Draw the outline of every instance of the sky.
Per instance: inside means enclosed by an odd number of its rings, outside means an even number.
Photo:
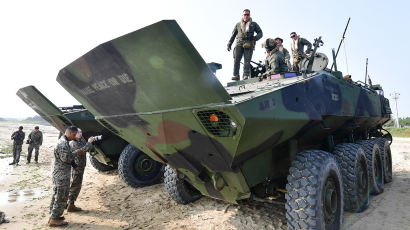
[[[224,67],[215,74],[224,86],[232,78],[233,62],[233,54],[225,49],[235,24],[240,20],[243,9],[250,8],[252,20],[258,23],[263,31],[263,38],[257,44],[253,57],[253,61],[265,60],[265,51],[261,47],[261,42],[267,38],[283,37],[286,49],[290,50],[289,32],[295,31],[303,37],[311,41],[321,35],[325,45],[317,51],[324,53],[330,58],[332,48],[337,48],[348,18],[351,17],[344,44],[341,48],[337,61],[338,67],[344,74],[351,74],[353,79],[364,81],[366,57],[369,59],[368,72],[374,84],[382,84],[386,98],[393,92],[401,93],[398,101],[399,117],[410,117],[410,86],[409,68],[410,46],[407,41],[410,36],[410,1],[402,0],[381,1],[375,0],[336,1],[332,0],[292,0],[240,1],[152,0],[148,1],[68,0],[53,1],[39,0],[34,1],[4,0],[0,2],[0,84],[0,117],[13,118],[23,118],[37,114],[16,96],[17,89],[30,85],[34,85],[57,106],[69,106],[79,103],[55,81],[59,70],[90,50],[100,44],[164,19],[175,19],[206,62],[219,62]],[[395,110],[395,101],[390,100],[391,108]]]

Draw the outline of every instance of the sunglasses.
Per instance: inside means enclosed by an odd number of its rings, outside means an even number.
[[[242,14],[245,16],[249,16],[251,14]]]
[[[297,37],[296,36],[296,35],[292,35],[291,38]]]

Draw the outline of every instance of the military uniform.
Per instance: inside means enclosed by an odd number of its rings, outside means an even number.
[[[257,23],[252,21],[251,17],[248,22],[249,22],[249,27],[246,22],[241,21],[236,24],[233,30],[232,35],[228,43],[228,47],[230,47],[236,38],[236,44],[233,52],[234,58],[234,65],[233,76],[239,76],[239,72],[240,62],[244,55],[244,61],[243,76],[250,76],[250,71],[251,67],[250,62],[251,60],[256,40],[257,42],[263,36],[263,32]],[[254,33],[257,35],[254,38]]]
[[[11,136],[12,141],[13,139],[13,162],[10,164],[18,163],[20,158],[20,154],[22,150],[22,145],[25,137],[25,133],[21,130],[17,130],[19,131],[15,131]]]
[[[295,40],[292,40],[291,47],[292,47],[293,65],[293,70],[296,72],[300,72],[300,67],[299,65],[302,58],[302,56],[304,52],[304,46],[307,46],[306,53],[310,53],[311,51],[312,44],[306,39],[298,36],[298,38],[295,42]]]
[[[34,131],[33,131],[29,134],[28,139],[31,140],[29,144],[28,149],[27,162],[30,163],[33,149],[35,149],[35,159],[34,157],[35,162],[38,162],[39,148],[42,144],[43,140],[43,136],[41,131],[36,132]]]
[[[83,154],[78,154],[78,149],[73,151],[70,147],[69,141],[64,134],[58,141],[57,145],[54,150],[54,160],[52,173],[53,187],[53,194],[52,199],[50,204],[50,208],[51,218],[56,219],[62,215],[67,204],[68,197],[69,193],[70,184],[71,164],[77,156]]]
[[[289,70],[291,69],[290,56],[290,54],[288,50],[281,45],[279,46],[278,44],[277,48],[278,46],[278,50],[282,52],[284,56],[286,64],[287,64]]]
[[[265,62],[266,66],[266,71],[265,75],[269,76],[272,75],[280,73],[283,73],[288,71],[288,67],[286,63],[284,54],[277,48],[274,48],[267,57]]]
[[[73,167],[72,176],[72,180],[69,192],[68,203],[73,204],[76,200],[81,190],[83,178],[84,171],[86,166],[86,154],[80,154],[74,159],[76,167],[74,169]],[[82,138],[78,141],[76,140],[70,141],[70,147],[72,151],[82,148],[86,151],[86,152],[91,150],[92,146],[93,145],[87,145],[88,141],[87,143],[84,138]]]

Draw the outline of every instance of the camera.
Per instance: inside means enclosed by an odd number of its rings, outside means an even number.
[[[101,141],[103,137],[101,136],[103,135],[98,135],[100,136],[93,136],[94,141]]]

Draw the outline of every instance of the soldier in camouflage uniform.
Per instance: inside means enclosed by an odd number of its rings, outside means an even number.
[[[74,205],[74,201],[75,202],[81,190],[84,172],[86,164],[86,154],[81,154],[74,158],[75,163],[73,166],[72,176],[72,180],[69,192],[68,201],[67,212],[74,212],[81,211],[82,209]],[[91,150],[92,146],[88,145],[84,138],[82,136],[82,132],[79,128],[77,134],[74,140],[70,141],[70,147],[72,151],[82,148],[87,152]]]
[[[23,126],[20,126],[17,132],[16,130],[11,136],[12,141],[13,139],[13,162],[12,162],[8,165],[12,165],[14,164],[18,165],[19,160],[20,158],[20,154],[22,150],[22,145],[25,137],[25,133],[21,130],[23,130]]]
[[[283,43],[283,39],[279,37],[278,37],[276,38],[275,39],[275,40],[277,44],[278,50],[281,51],[284,55],[286,64],[287,64],[289,70],[291,69],[290,56],[290,55],[289,51],[285,48],[284,49]]]
[[[50,210],[51,216],[48,222],[49,226],[58,226],[67,225],[68,223],[63,221],[64,219],[62,215],[67,204],[68,197],[69,193],[71,170],[72,162],[78,155],[85,154],[84,149],[78,149],[73,151],[70,147],[69,141],[74,140],[77,133],[77,129],[74,125],[67,128],[67,129],[64,135],[59,139],[57,144],[54,150],[54,161],[52,174],[53,186],[53,194],[52,199],[50,205]],[[90,146],[94,139],[90,138],[85,146]]]
[[[240,61],[244,55],[243,79],[246,80],[250,75],[250,71],[251,67],[250,63],[255,45],[255,42],[260,39],[263,35],[262,31],[258,24],[251,19],[250,14],[250,10],[246,9],[243,12],[243,17],[240,22],[237,23],[234,28],[230,39],[227,46],[227,50],[230,51],[232,46],[233,41],[234,41],[236,37],[236,44],[233,52],[234,54],[234,68],[232,80],[240,80],[239,73]],[[256,33],[256,36],[253,34]]]
[[[28,152],[27,159],[27,163],[30,163],[33,149],[35,149],[35,157],[34,159],[37,164],[38,162],[39,148],[42,144],[43,140],[43,136],[41,131],[39,131],[39,127],[37,125],[29,135],[28,137],[29,141]]]
[[[266,51],[268,55],[265,62],[266,70],[266,71],[263,75],[263,77],[268,77],[275,74],[287,72],[288,71],[288,67],[285,61],[285,57],[284,55],[279,49],[275,40],[273,39],[268,38],[264,43],[262,46],[265,47]]]
[[[300,62],[304,55],[311,53],[312,50],[311,49],[312,45],[308,40],[297,35],[296,32],[292,32],[290,35],[292,39],[291,47],[292,51],[293,61],[293,71],[298,72],[300,72]],[[304,46],[308,46],[307,47],[306,51],[304,51]]]

